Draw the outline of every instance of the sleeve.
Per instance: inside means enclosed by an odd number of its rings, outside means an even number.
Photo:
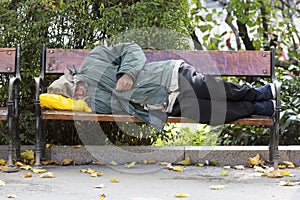
[[[143,51],[140,46],[134,43],[123,43],[125,44],[120,44],[118,49],[120,50],[119,55],[120,55],[120,59],[119,68],[117,72],[117,77],[119,77],[126,73],[126,74],[130,75],[133,78],[134,82],[138,74],[142,69],[145,64],[146,60],[146,58]]]

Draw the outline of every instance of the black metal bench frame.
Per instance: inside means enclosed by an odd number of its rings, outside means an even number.
[[[8,94],[6,107],[0,107],[0,120],[8,122],[8,139],[9,137],[8,146],[8,166],[10,167],[3,171],[9,172],[16,170],[13,168],[14,164],[13,162],[14,156],[14,151],[16,156],[16,160],[20,160],[20,150],[19,127],[19,89],[21,80],[20,69],[20,58],[21,48],[19,44],[16,48],[0,48],[0,73],[6,75],[8,78]]]

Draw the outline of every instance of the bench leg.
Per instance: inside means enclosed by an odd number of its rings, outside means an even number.
[[[39,102],[35,102],[36,122],[36,136],[35,153],[35,164],[36,166],[40,166],[41,164],[41,148],[40,139],[41,127],[40,110],[40,104]]]
[[[13,117],[13,103],[12,101],[8,101],[7,103],[8,111],[8,135],[9,139],[8,150],[8,168],[2,171],[7,172],[15,172],[20,171],[16,168],[15,167],[13,161],[14,148],[14,144],[13,140],[14,140]]]

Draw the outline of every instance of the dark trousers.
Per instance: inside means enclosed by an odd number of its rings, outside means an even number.
[[[201,123],[213,125],[217,125],[227,123],[238,119],[244,117],[250,116],[253,112],[253,102],[256,97],[256,93],[254,89],[244,85],[240,85],[221,80],[212,76],[199,73],[191,66],[185,63],[181,67],[179,70],[179,83],[180,93],[175,102],[171,116],[180,116],[192,119]]]

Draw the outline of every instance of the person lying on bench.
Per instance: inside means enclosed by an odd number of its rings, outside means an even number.
[[[146,58],[141,47],[134,43],[122,43],[111,47],[99,46],[92,50],[85,60],[80,71],[75,76],[75,81],[77,81],[76,91],[74,97],[76,99],[81,99],[88,96],[88,102],[93,111],[104,114],[118,114],[123,113],[132,115],[146,123],[150,124],[160,130],[162,129],[168,116],[185,117],[196,121],[200,123],[214,125],[228,123],[235,120],[253,115],[273,116],[274,112],[275,102],[275,89],[274,84],[269,84],[256,88],[224,81],[215,77],[197,72],[194,67],[189,65],[183,60],[167,60],[156,62],[147,63]]]

